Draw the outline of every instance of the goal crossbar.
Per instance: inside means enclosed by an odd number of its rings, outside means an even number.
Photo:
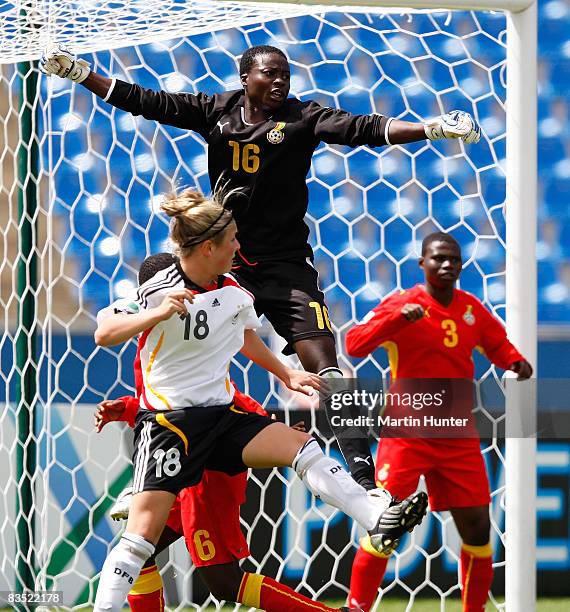
[[[434,1],[430,0],[313,0],[243,0],[249,4],[257,4],[261,3],[301,5],[317,5],[329,9],[333,7],[339,10],[355,10],[359,8],[363,10],[367,9],[375,11],[379,8],[386,8],[411,9],[415,8],[435,10],[439,9],[462,10],[499,10],[516,13],[525,10],[537,0],[441,0]],[[220,0],[224,2],[231,2],[234,0]]]
[[[516,14],[533,5],[535,0],[401,0],[219,0],[219,10],[211,14],[207,14],[213,3],[203,0],[194,0],[188,16],[179,15],[177,20],[168,22],[167,29],[160,17],[167,5],[176,0],[149,0],[145,5],[137,6],[137,13],[145,23],[155,24],[155,42],[191,33],[195,34],[253,24],[259,22],[259,14],[262,7],[265,21],[323,12],[329,10],[376,13],[402,12],[418,10],[496,10]],[[114,49],[141,43],[141,34],[131,20],[134,14],[127,11],[117,20],[112,7],[99,6],[96,20],[89,7],[60,1],[34,0],[19,0],[12,8],[0,13],[0,64],[37,59],[48,43],[56,41],[73,46],[74,52],[83,53]],[[75,28],[70,25],[77,20],[98,30],[97,40],[85,36],[85,28]],[[130,25],[130,30],[121,26]]]

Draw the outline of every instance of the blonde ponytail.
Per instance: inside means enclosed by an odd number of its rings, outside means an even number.
[[[175,245],[178,253],[181,257],[189,254],[197,244],[210,239],[217,243],[222,237],[224,229],[233,221],[232,212],[223,207],[231,193],[207,197],[195,190],[187,189],[179,194],[173,193],[167,194],[160,208],[172,219],[170,233],[170,238]]]

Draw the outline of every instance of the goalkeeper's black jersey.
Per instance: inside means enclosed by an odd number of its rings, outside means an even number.
[[[321,141],[332,144],[380,146],[386,144],[384,134],[387,118],[380,115],[354,115],[344,111],[323,107],[313,101],[304,102],[290,97],[268,120],[254,124],[246,124],[244,116],[244,94],[242,90],[213,95],[158,92],[117,80],[108,101],[113,106],[161,123],[195,131],[208,142],[208,169],[212,189],[222,175],[222,182],[229,178],[229,187],[243,187],[245,197],[236,201],[234,211],[242,253],[246,258],[255,260],[288,259],[312,254],[307,242],[309,229],[304,220],[308,205],[308,192],[306,181],[314,151]]]

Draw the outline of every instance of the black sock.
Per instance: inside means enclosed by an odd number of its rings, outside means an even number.
[[[339,448],[347,464],[352,477],[356,482],[368,490],[377,488],[375,482],[375,468],[371,453],[366,431],[362,428],[350,428],[350,430],[343,426],[335,425],[335,420],[331,417],[339,414],[338,410],[332,410],[332,400],[329,398],[324,401],[328,421],[337,441]],[[336,387],[340,384],[335,380],[343,378],[342,372],[337,367],[330,367],[320,371],[319,375],[336,382]],[[343,408],[342,417],[357,418],[360,414],[358,408],[353,406]]]

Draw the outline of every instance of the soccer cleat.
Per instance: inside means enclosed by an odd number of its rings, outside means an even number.
[[[344,606],[339,609],[340,611],[345,612],[363,612],[362,608],[358,607],[354,607],[354,605],[350,605],[352,606]]]
[[[427,496],[424,492],[418,491],[401,501],[394,500],[386,510],[380,515],[376,527],[369,532],[371,545],[382,555],[388,555],[392,553],[398,545],[401,537],[407,532],[411,532],[416,525],[420,524],[427,511],[427,505],[428,501]]]
[[[130,504],[132,499],[133,491],[132,487],[127,487],[122,490],[109,512],[110,516],[114,521],[125,520],[128,518],[129,514]]]

